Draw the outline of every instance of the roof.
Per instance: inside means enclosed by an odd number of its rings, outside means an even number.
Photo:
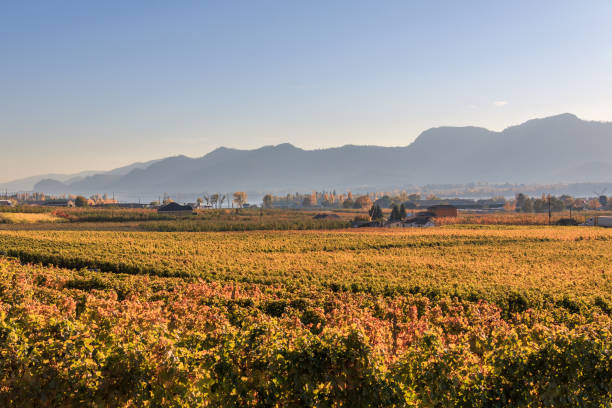
[[[429,209],[427,210],[432,209],[456,209],[456,207],[452,205],[440,204],[436,205],[433,205],[427,208]]]
[[[171,202],[163,206],[158,209],[158,212],[169,212],[188,211],[193,211],[192,207],[185,205],[181,205],[175,202]]]
[[[312,217],[315,219],[338,219],[341,217],[336,214],[332,214],[320,213]]]
[[[352,224],[353,227],[380,227],[384,224],[380,221],[354,221]]]
[[[425,225],[429,223],[433,224],[432,218],[428,217],[413,217],[415,218],[408,219],[404,221],[404,224],[417,225]]]

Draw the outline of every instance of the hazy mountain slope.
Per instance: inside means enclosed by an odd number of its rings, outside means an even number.
[[[28,177],[15,180],[8,182],[0,183],[0,189],[3,190],[5,189],[12,192],[19,191],[31,191],[37,183],[46,179],[52,179],[61,182],[69,182],[86,176],[95,174],[100,172],[94,171],[85,171],[74,174],[47,174]]]
[[[405,147],[345,146],[336,148],[307,151],[288,144],[268,146],[253,150],[219,148],[200,158],[177,156],[157,161],[144,168],[133,168],[123,174],[105,174],[86,177],[67,184],[64,192],[134,192],[138,193],[223,191],[306,191],[312,189],[381,188],[444,183],[466,183],[478,181],[522,183],[547,183],[569,181],[612,181],[612,123],[582,121],[570,113],[542,119],[537,119],[497,132],[475,127],[441,127],[426,130],[411,144]],[[49,183],[35,186],[37,190],[49,187]]]
[[[111,175],[122,176],[137,168],[145,168],[154,163],[163,159],[158,159],[145,162],[139,162],[135,163],[108,171],[85,171],[73,174],[49,174],[33,176],[4,183],[0,183],[0,189],[5,189],[11,192],[20,191],[29,191],[33,190],[40,191],[48,191],[41,188],[43,187],[48,188],[52,186],[56,188],[61,188],[65,189],[68,187],[61,187],[61,184],[49,184],[47,180],[54,180],[65,184],[78,186],[78,182],[90,176],[105,175]],[[42,181],[46,182],[41,184],[35,189],[35,186]]]

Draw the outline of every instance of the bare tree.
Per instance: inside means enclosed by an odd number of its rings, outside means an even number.
[[[223,194],[225,195],[216,194],[218,195],[218,201],[219,203],[218,208],[221,208],[223,203],[227,199],[227,195]]]
[[[204,200],[205,201],[207,206],[210,206],[211,204],[211,196],[209,194],[205,193],[203,196]]]
[[[242,208],[247,199],[247,195],[246,192],[240,192],[235,192],[233,195],[233,202],[240,208]]]
[[[270,194],[266,194],[263,198],[263,207],[266,208],[271,208],[272,206],[273,200],[274,200],[272,195]]]

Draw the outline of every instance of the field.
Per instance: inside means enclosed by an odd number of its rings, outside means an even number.
[[[143,231],[140,222],[124,230],[119,223],[107,223],[107,230],[92,230],[82,221],[55,225],[15,225],[0,231],[0,406],[321,406],[441,407],[564,406],[610,407],[612,396],[612,230],[603,228],[489,225],[451,225],[430,229],[288,230],[205,232],[173,232]]]
[[[56,222],[65,222],[65,220],[52,214],[46,213],[0,213],[0,224],[26,224]]]
[[[457,217],[447,217],[437,219],[437,225],[455,225],[459,224],[476,225],[549,225],[548,213],[524,213],[506,212],[483,214],[468,212],[460,212]],[[551,213],[550,223],[554,225],[561,219],[572,219],[579,223],[585,222],[587,218],[596,215],[611,215],[611,211],[574,211],[571,215],[569,211],[555,212]]]
[[[320,213],[319,211],[307,211],[264,209],[221,209],[199,210],[190,215],[179,215],[161,214],[153,209],[89,208],[57,208],[30,206],[22,207],[0,207],[0,225],[3,219],[10,220],[17,219],[22,220],[35,219],[70,222],[73,226],[67,229],[76,229],[79,224],[86,224],[79,229],[99,229],[95,224],[121,223],[123,227],[148,231],[187,231],[192,232],[215,231],[276,230],[296,230],[335,229],[346,228],[355,215],[367,213],[363,211],[323,211],[323,213],[333,214],[338,218],[324,219],[314,219],[313,216]]]

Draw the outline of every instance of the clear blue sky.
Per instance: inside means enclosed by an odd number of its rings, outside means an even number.
[[[233,1],[229,2],[185,1],[52,1],[5,1],[0,6],[0,181],[47,172],[71,172],[89,169],[108,169],[129,163],[178,154],[198,157],[219,146],[246,148],[289,142],[306,149],[350,144],[407,145],[426,128],[443,125],[475,125],[497,130],[533,118],[570,111],[585,119],[612,121],[612,1],[424,1],[416,3],[405,1]]]

